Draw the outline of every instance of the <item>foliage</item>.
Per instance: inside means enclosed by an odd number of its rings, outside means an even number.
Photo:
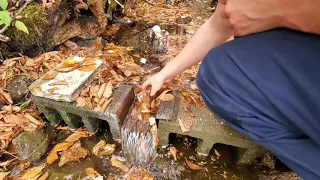
[[[11,25],[12,19],[7,9],[8,7],[8,0],[1,0],[0,2],[0,6],[2,10],[1,12],[0,10],[0,25],[6,24],[4,25],[9,26]],[[17,20],[13,22],[13,23],[16,28],[17,29],[26,33],[29,34],[28,30],[26,26],[22,21]]]

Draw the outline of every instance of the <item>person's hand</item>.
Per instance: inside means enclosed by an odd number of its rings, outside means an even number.
[[[147,89],[149,86],[151,89],[150,96],[152,96],[156,94],[162,87],[165,81],[165,77],[159,73],[156,74],[150,77],[142,84],[142,88],[145,89]]]
[[[276,28],[281,26],[282,17],[281,16],[281,11],[284,11],[281,8],[282,4],[279,3],[279,0],[219,0],[219,3],[225,4],[224,8],[221,13],[221,17],[228,19],[228,26],[233,29],[234,36],[243,36],[251,34],[265,31]]]

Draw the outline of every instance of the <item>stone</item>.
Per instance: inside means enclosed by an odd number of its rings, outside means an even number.
[[[23,132],[12,141],[14,147],[18,155],[20,160],[25,161],[36,161],[40,159],[46,152],[49,145],[49,139],[48,135],[43,131],[45,130],[40,130],[36,131],[28,132]]]
[[[190,108],[195,117],[192,124],[190,131],[183,132],[180,127],[179,122],[183,124],[186,123],[190,123],[190,117],[187,112],[186,113],[182,104],[180,104],[180,92],[174,101],[175,105],[172,105],[172,103],[166,103],[168,107],[160,107],[157,113],[156,117],[159,121],[158,128],[159,141],[159,145],[165,146],[169,144],[169,134],[173,133],[190,136],[198,139],[198,146],[197,151],[199,155],[208,155],[211,150],[213,145],[217,143],[233,146],[238,148],[238,155],[239,163],[248,163],[255,158],[264,155],[266,152],[266,150],[230,127],[226,125],[223,121],[214,115],[210,110],[205,107],[198,107],[194,105],[187,104]],[[167,114],[172,112],[174,114]]]
[[[12,97],[15,104],[18,103],[20,103],[26,101],[26,98],[25,98],[29,90],[28,91],[28,87],[31,83],[31,79],[23,76],[22,76],[15,79],[9,84],[8,84],[7,88],[11,94]]]

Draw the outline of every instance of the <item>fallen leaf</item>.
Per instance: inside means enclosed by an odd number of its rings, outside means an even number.
[[[14,158],[3,162],[0,162],[0,167],[6,167],[13,163],[13,162],[17,160],[18,159]]]
[[[10,171],[8,172],[0,172],[0,180],[5,180],[7,176],[12,172]]]
[[[103,97],[107,99],[110,98],[113,93],[113,82],[111,81],[110,80],[106,86],[106,88],[103,94]]]
[[[147,169],[143,168],[138,168],[140,169],[130,172],[127,178],[125,179],[130,180],[135,180],[139,179],[146,180],[153,180],[155,179],[153,175],[153,174],[150,173]]]
[[[99,101],[102,96],[106,88],[106,85],[108,84],[104,83],[103,83],[99,89],[98,94]]]
[[[61,85],[68,85],[68,83],[64,80],[60,80],[53,82],[49,84],[50,86]]]
[[[11,94],[6,92],[1,89],[0,90],[0,95],[1,93],[3,97],[4,97],[8,104],[13,104],[13,102]]]
[[[94,70],[98,67],[94,64],[90,64],[92,65],[85,65],[78,68],[78,70],[85,72],[95,71]]]
[[[38,180],[45,180],[49,177],[49,173],[47,171],[46,173],[42,175],[42,176],[37,179]]]
[[[64,140],[67,142],[75,142],[79,140],[80,138],[84,137],[88,137],[88,134],[85,132],[75,131],[77,132],[75,132],[69,136]]]
[[[186,132],[190,131],[193,124],[193,120],[191,119],[188,120],[188,119],[181,120],[183,119],[179,118],[178,119],[179,125],[181,129],[182,132]]]
[[[159,97],[159,98],[161,101],[168,102],[173,101],[175,98],[175,96],[171,94],[164,94]]]
[[[89,152],[85,149],[81,147],[81,145],[80,141],[77,141],[71,148],[67,150],[62,152],[61,158],[59,163],[59,167],[60,167],[69,162],[78,161],[79,161],[80,158],[83,158],[87,156]]]
[[[112,100],[112,98],[111,98],[106,101],[104,103],[101,107],[100,110],[100,112],[104,112]]]
[[[23,126],[23,129],[26,131],[30,131],[30,132],[34,131],[39,127],[33,123],[29,123],[25,126]]]
[[[57,87],[53,87],[53,88],[48,89],[48,92],[53,93],[57,90],[59,89]]]
[[[129,171],[129,168],[118,160],[114,158],[111,158],[112,167],[113,166],[117,168],[120,168],[122,171],[127,172]]]
[[[40,85],[39,85],[35,87],[34,86],[33,91],[38,92],[42,90]]]
[[[84,100],[86,100],[87,107],[90,109],[94,108],[93,107],[91,100],[92,99],[88,97]]]
[[[91,168],[86,168],[85,170],[87,175],[90,176],[100,176],[100,175],[97,171],[90,167]]]
[[[39,125],[43,125],[43,123],[39,121],[29,114],[27,113],[23,116],[33,123],[39,126]]]
[[[186,163],[190,169],[195,170],[202,170],[205,168],[203,167],[198,165],[188,160],[186,160]]]
[[[10,137],[14,132],[12,131],[8,131],[10,132],[0,132],[0,139],[5,140],[9,139]]]
[[[85,99],[86,98],[80,97],[79,96],[76,100],[76,107],[83,107],[87,105],[87,103]]]
[[[172,146],[173,147],[169,147],[169,150],[173,157],[176,162],[177,158],[177,149],[176,148]]]
[[[214,152],[217,157],[218,160],[221,155],[216,149],[215,150],[214,148]]]
[[[94,146],[92,151],[95,156],[96,154],[96,156],[101,158],[103,156],[110,155],[114,152],[115,148],[115,144],[105,144],[107,143],[103,140],[102,140]]]
[[[25,162],[23,162],[19,164],[21,170],[23,170],[29,168],[31,164],[31,162],[27,161]]]
[[[44,80],[50,80],[54,79],[57,75],[58,74],[47,74],[49,73],[45,74],[42,78]]]
[[[38,166],[36,167],[34,167],[28,170],[27,171],[23,176],[22,179],[28,180],[37,176],[42,172],[42,168]]]
[[[75,63],[74,66],[70,67],[66,67],[54,69],[58,72],[60,72],[65,73],[70,72],[78,68],[79,66],[80,68],[80,64],[79,63]]]
[[[9,124],[25,125],[27,125],[29,122],[29,120],[24,117],[12,114],[8,114],[10,115],[6,115],[4,118],[4,121]]]
[[[60,143],[56,145],[55,146],[50,152],[46,159],[47,163],[50,164],[51,164],[58,159],[58,157],[57,152],[62,151],[64,151],[70,148],[74,143],[72,142],[63,142],[61,143]]]
[[[189,105],[185,103],[184,106],[185,113],[186,111],[187,113],[190,117],[195,117],[195,115],[192,111]]]

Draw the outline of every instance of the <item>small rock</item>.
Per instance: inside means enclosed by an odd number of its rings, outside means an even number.
[[[271,169],[275,169],[275,163],[276,159],[275,158],[271,153],[267,153],[262,159],[261,164],[270,168]]]
[[[42,130],[38,130],[40,131],[24,132],[22,133],[12,141],[12,142],[20,160],[35,161],[39,160],[46,152],[49,144],[49,140],[48,135]]]
[[[20,103],[26,101],[25,97],[28,92],[28,87],[31,83],[31,80],[30,80],[25,77],[20,77],[15,79],[9,84],[8,84],[7,88],[11,94],[12,97],[15,104],[18,103]]]

